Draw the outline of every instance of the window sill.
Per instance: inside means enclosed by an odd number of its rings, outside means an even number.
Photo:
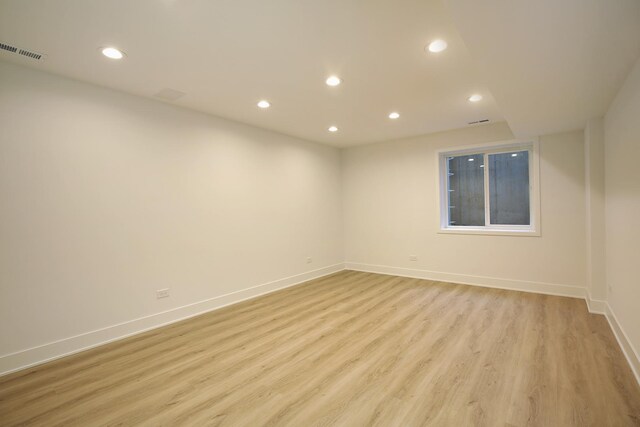
[[[462,227],[451,228],[440,228],[438,232],[440,234],[453,234],[476,235],[514,236],[529,237],[537,237],[541,236],[540,231],[531,229],[500,229],[484,228]]]

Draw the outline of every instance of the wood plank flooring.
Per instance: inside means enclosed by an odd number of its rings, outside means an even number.
[[[0,425],[58,425],[333,426],[613,426],[640,425],[640,389],[604,317],[589,314],[583,300],[460,285],[349,271],[345,271],[27,370],[0,378]]]

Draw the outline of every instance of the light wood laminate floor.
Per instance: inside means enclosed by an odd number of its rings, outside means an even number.
[[[611,426],[640,425],[640,389],[604,317],[589,314],[583,300],[346,271],[0,378],[0,425],[104,425],[347,426]]]

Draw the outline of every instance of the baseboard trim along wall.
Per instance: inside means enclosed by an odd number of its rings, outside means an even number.
[[[585,299],[587,303],[588,307],[590,313],[606,315],[606,308],[607,304],[606,301],[592,299],[591,295],[588,289],[586,291],[586,295]]]
[[[607,311],[607,305],[606,301],[592,299],[587,289],[579,286],[527,281],[450,273],[439,272],[424,270],[349,262],[345,262],[345,269],[351,270],[416,278],[469,285],[519,291],[585,299],[589,313],[606,315]]]
[[[352,270],[431,280],[469,285],[495,288],[569,297],[582,298],[586,297],[585,288],[577,286],[546,283],[478,276],[439,272],[434,271],[377,265],[350,262],[346,262],[344,267],[348,270]]]
[[[640,358],[636,350],[628,339],[626,334],[616,318],[614,313],[606,301],[592,299],[586,288],[575,286],[525,281],[438,272],[415,269],[358,263],[346,262],[345,269],[374,273],[392,275],[476,286],[487,287],[568,297],[581,298],[585,300],[590,313],[600,314],[605,316],[631,368],[636,379],[640,385]]]
[[[605,315],[614,334],[628,362],[639,385],[640,385],[640,358],[639,354],[633,346],[624,330],[618,321],[617,318],[608,303],[605,303],[606,310]]]
[[[346,269],[358,271],[407,277],[485,287],[570,297],[585,299],[589,312],[605,315],[616,338],[639,384],[640,384],[640,357],[628,339],[611,308],[606,301],[592,300],[587,290],[577,286],[545,283],[477,276],[350,262],[333,265],[259,285],[133,320],[6,355],[0,356],[0,376],[31,367],[177,322],[279,290],[298,285],[307,281],[323,277]]]
[[[606,301],[592,299],[587,289],[578,286],[526,281],[449,273],[437,272],[425,270],[366,264],[362,263],[346,262],[345,269],[367,272],[417,278],[470,285],[544,294],[580,298],[584,299],[590,313],[607,315],[607,305]]]
[[[118,324],[17,352],[0,356],[0,376],[31,367],[141,333],[193,317],[282,289],[290,287],[344,270],[344,264],[340,263],[311,271],[266,283],[158,313]]]

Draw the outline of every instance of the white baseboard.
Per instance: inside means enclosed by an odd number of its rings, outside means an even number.
[[[605,315],[622,351],[626,358],[632,370],[638,384],[640,384],[640,357],[638,353],[627,336],[610,306],[605,301],[606,312],[605,310]]]
[[[640,358],[607,302],[591,299],[585,288],[575,286],[457,274],[415,269],[347,262],[333,265],[216,297],[170,310],[82,334],[21,351],[0,356],[0,376],[24,369],[160,327],[276,291],[347,269],[351,270],[439,281],[486,287],[579,298],[584,298],[591,313],[604,314],[639,384],[640,384]]]
[[[4,375],[89,349],[192,317],[230,305],[302,283],[344,270],[344,264],[340,263],[315,270],[244,289],[159,313],[114,325],[17,352],[0,356],[0,375]]]
[[[596,300],[592,298],[590,293],[587,288],[585,298],[590,313],[606,315],[606,309],[607,303],[603,300]]]
[[[478,286],[520,291],[561,296],[580,298],[586,298],[586,289],[579,286],[546,283],[478,276],[439,272],[424,270],[349,262],[345,262],[345,269],[360,271],[408,277]]]
[[[345,269],[374,273],[439,281],[486,287],[570,297],[581,298],[585,299],[588,309],[590,313],[605,315],[624,355],[628,362],[638,383],[640,384],[640,358],[637,352],[629,340],[610,307],[606,301],[592,299],[586,288],[575,286],[525,281],[466,275],[430,271],[350,262],[345,262]]]

